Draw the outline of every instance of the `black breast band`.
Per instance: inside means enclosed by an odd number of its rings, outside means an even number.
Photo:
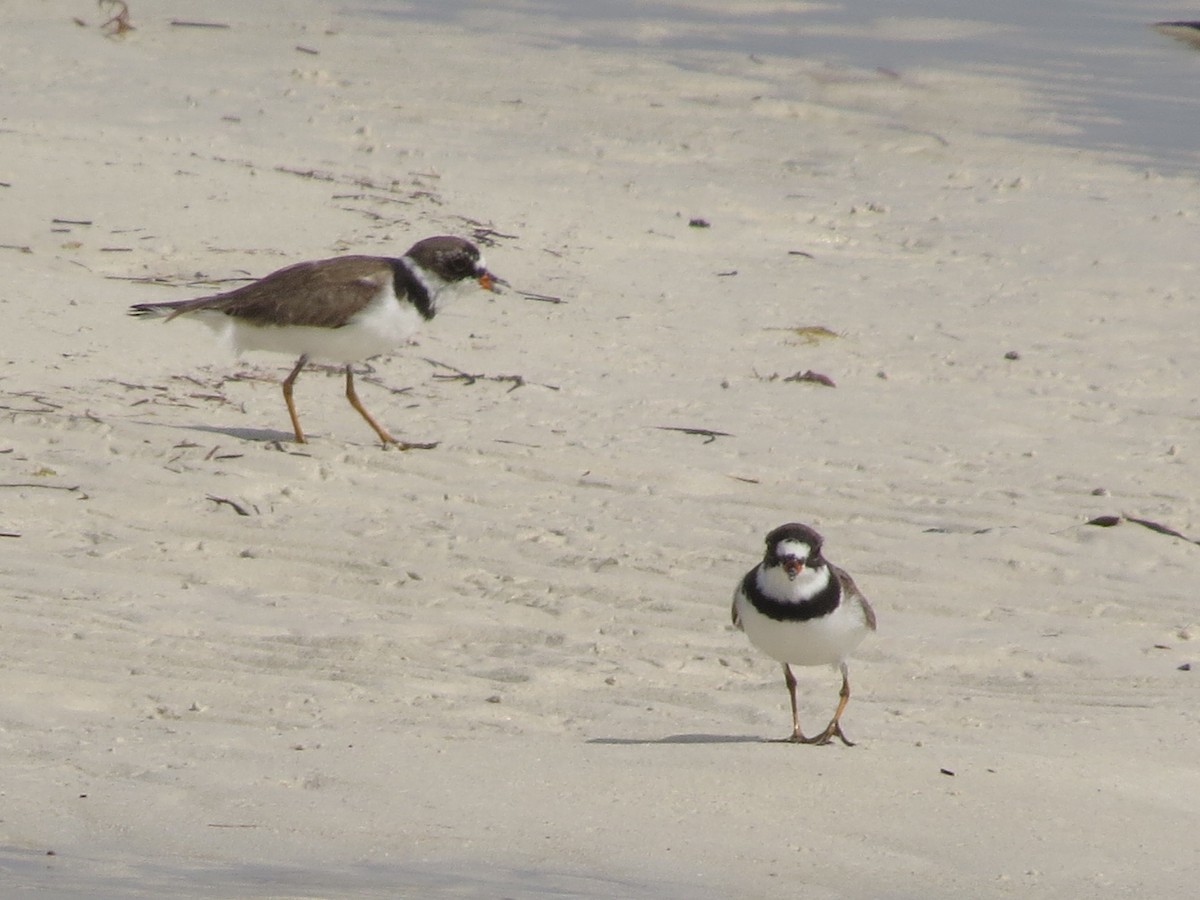
[[[829,581],[826,587],[809,600],[797,602],[780,601],[769,597],[760,590],[756,578],[757,568],[747,573],[742,582],[743,592],[757,611],[770,619],[781,621],[806,621],[826,615],[836,609],[841,599],[841,588],[839,580],[833,571],[829,572]]]

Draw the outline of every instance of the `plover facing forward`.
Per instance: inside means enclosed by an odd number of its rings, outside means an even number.
[[[792,709],[793,731],[787,741],[811,744],[828,744],[835,736],[848,746],[853,746],[841,730],[840,719],[850,697],[846,659],[867,634],[876,630],[875,613],[848,573],[826,561],[822,554],[823,537],[806,524],[786,523],[766,535],[766,550],[763,560],[743,577],[733,595],[732,616],[734,625],[745,631],[752,644],[782,664]],[[842,685],[835,714],[824,730],[813,738],[802,735],[797,708],[796,683],[790,665],[833,665],[841,671]]]

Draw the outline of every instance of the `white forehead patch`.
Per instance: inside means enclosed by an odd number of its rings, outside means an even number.
[[[776,546],[776,555],[780,557],[791,557],[799,559],[807,559],[811,552],[811,548],[808,544],[801,541],[791,540],[782,540]]]

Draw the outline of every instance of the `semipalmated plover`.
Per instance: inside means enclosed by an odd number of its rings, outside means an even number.
[[[501,281],[489,272],[477,247],[461,237],[437,236],[418,241],[402,257],[344,256],[294,264],[232,291],[183,301],[133,304],[131,315],[147,317],[193,317],[212,328],[233,351],[262,350],[286,353],[300,357],[281,387],[298,444],[306,441],[293,401],[293,385],[303,367],[312,359],[345,364],[346,398],[386,445],[413,446],[397,440],[365,409],[354,390],[352,363],[386,352],[409,340],[422,322],[433,318],[451,288],[471,278],[493,292]]]
[[[790,522],[767,534],[765,558],[745,575],[734,592],[732,614],[734,625],[744,630],[754,645],[782,664],[792,709],[793,731],[787,741],[811,744],[827,744],[836,736],[847,746],[854,746],[843,733],[839,721],[850,696],[846,659],[868,633],[876,629],[875,613],[848,573],[826,561],[822,555],[823,537],[809,526]],[[833,665],[841,671],[842,681],[837,710],[822,733],[808,739],[801,733],[796,698],[796,682],[789,665]]]

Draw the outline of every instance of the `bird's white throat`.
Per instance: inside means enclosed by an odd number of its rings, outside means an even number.
[[[828,566],[823,565],[817,568],[805,568],[796,575],[794,579],[789,578],[785,567],[781,565],[769,566],[759,566],[756,577],[757,585],[764,594],[773,599],[783,602],[804,602],[816,596],[829,585],[831,574]]]

